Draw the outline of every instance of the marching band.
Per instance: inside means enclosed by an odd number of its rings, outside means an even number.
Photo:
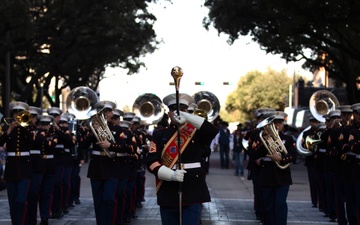
[[[197,107],[192,96],[177,93],[166,96],[162,101],[149,94],[137,102],[136,110],[139,114],[118,110],[114,102],[93,100],[80,110],[72,109],[65,112],[56,107],[50,107],[44,114],[40,108],[17,101],[10,104],[11,118],[6,118],[0,137],[0,145],[6,149],[7,155],[4,177],[7,183],[7,193],[12,224],[37,224],[39,218],[42,225],[49,224],[49,220],[63,217],[76,205],[80,204],[80,170],[85,158],[84,149],[91,149],[87,176],[90,180],[95,214],[97,224],[122,225],[137,217],[136,209],[141,207],[144,200],[146,170],[155,175],[157,186],[157,201],[160,206],[161,217],[164,225],[179,220],[179,201],[183,206],[180,212],[184,216],[180,220],[188,224],[198,224],[200,220],[199,214],[191,215],[190,211],[201,212],[201,203],[211,201],[205,179],[204,146],[209,146],[219,130],[208,119],[205,111],[205,118],[195,113]],[[287,210],[286,199],[292,182],[290,164],[296,159],[296,149],[299,155],[304,156],[308,172],[312,207],[316,207],[332,222],[351,225],[360,223],[360,103],[350,105],[338,105],[320,117],[312,112],[307,118],[311,125],[301,133],[296,141],[283,131],[286,114],[270,108],[260,108],[255,111],[254,116],[257,120],[257,126],[245,132],[244,137],[248,144],[246,153],[249,157],[248,167],[254,187],[254,210],[258,219],[264,224],[287,224]],[[176,136],[181,134],[182,147],[179,151],[182,156],[181,168],[177,166]],[[151,135],[145,128],[150,124],[160,124]],[[163,103],[169,108],[168,116],[156,107]],[[184,195],[182,199],[178,199],[179,184]],[[153,117],[156,110],[156,119],[150,122],[146,118]],[[84,118],[84,108],[89,116]],[[191,113],[185,111],[190,109]]]

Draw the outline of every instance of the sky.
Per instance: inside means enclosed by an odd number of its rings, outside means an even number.
[[[202,5],[203,0],[172,0],[172,3],[161,1],[157,4],[151,4],[148,10],[157,17],[154,27],[158,39],[163,41],[158,50],[141,58],[147,67],[140,69],[139,73],[129,76],[124,71],[114,68],[107,68],[105,75],[106,79],[102,80],[99,86],[100,100],[111,100],[117,104],[117,108],[122,109],[126,105],[131,106],[138,96],[145,93],[153,93],[162,99],[167,95],[175,92],[175,87],[168,84],[174,81],[170,73],[173,66],[179,66],[183,69],[184,74],[180,81],[180,91],[192,95],[199,91],[209,91],[215,94],[223,106],[226,96],[235,90],[240,77],[250,71],[257,70],[264,72],[269,68],[279,71],[285,69],[290,77],[295,73],[310,77],[310,73],[301,69],[302,62],[296,64],[292,62],[288,64],[277,55],[266,54],[257,43],[251,41],[250,37],[242,37],[230,46],[226,41],[228,37],[224,34],[219,35],[213,27],[208,31],[202,26],[202,20],[208,14],[208,9]],[[205,85],[194,85],[195,82],[203,82]],[[230,82],[231,85],[223,85],[223,82]]]

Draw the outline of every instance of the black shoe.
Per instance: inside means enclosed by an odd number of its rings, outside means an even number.
[[[127,223],[131,223],[131,219],[129,218],[125,218],[124,222]]]
[[[64,215],[62,211],[58,211],[60,212],[54,213],[49,217],[52,219],[58,219],[64,216]]]
[[[136,205],[137,208],[142,208],[142,206],[141,202],[138,202]]]
[[[71,205],[70,203],[68,207],[70,208],[74,208],[75,206],[74,202],[73,204],[72,202]]]
[[[64,209],[62,210],[63,214],[68,214],[69,212],[69,210],[68,209]]]
[[[74,203],[78,205],[78,204],[82,204],[81,203],[79,199],[75,199]]]
[[[336,218],[333,218],[331,216],[329,222],[336,222]]]
[[[48,225],[49,224],[47,219],[42,219],[40,223],[40,225]]]
[[[138,217],[136,213],[133,213],[131,217],[133,218],[137,218]]]
[[[312,208],[317,208],[317,205],[312,205]]]

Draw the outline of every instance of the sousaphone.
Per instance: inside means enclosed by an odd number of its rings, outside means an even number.
[[[219,115],[220,108],[220,104],[218,98],[212,93],[208,91],[199,91],[193,95],[194,102],[197,106],[196,110],[197,109],[203,110],[207,115],[207,119],[210,123],[211,122]]]
[[[145,93],[141,95],[134,102],[132,111],[141,119],[141,123],[146,125],[150,125],[158,123],[162,118],[164,114],[164,107],[162,102],[160,98],[154,94],[150,93]]]

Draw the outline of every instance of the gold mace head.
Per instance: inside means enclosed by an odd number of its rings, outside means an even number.
[[[180,90],[179,89],[180,80],[183,75],[183,71],[181,67],[177,66],[176,66],[172,68],[171,73],[172,77],[174,78],[174,82],[175,84],[176,90]]]

